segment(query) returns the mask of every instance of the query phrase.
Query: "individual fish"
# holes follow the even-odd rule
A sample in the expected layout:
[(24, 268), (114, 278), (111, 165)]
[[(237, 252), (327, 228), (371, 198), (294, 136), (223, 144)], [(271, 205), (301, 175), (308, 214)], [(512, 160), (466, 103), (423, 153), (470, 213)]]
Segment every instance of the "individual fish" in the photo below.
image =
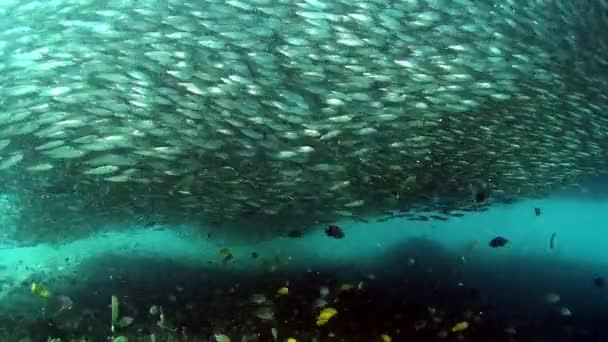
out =
[(329, 307), (331, 308), (326, 308), (322, 309), (318, 316), (317, 315), (316, 322), (317, 326), (321, 326), (326, 324), (330, 321), (329, 320), (336, 316), (339, 312), (334, 308)]
[(421, 215), (413, 218), (408, 218), (408, 220), (413, 221), (428, 221), (429, 219), (429, 217)]
[(568, 317), (572, 316), (572, 314), (571, 310), (567, 307), (564, 306), (559, 309), (559, 314), (562, 316)]
[(325, 298), (321, 297), (319, 298), (317, 298), (313, 303), (313, 307), (319, 309), (321, 309), (325, 307), (329, 304), (327, 300)]
[(461, 321), (463, 322), (456, 323), (451, 329), (452, 332), (461, 332), (469, 328), (469, 323), (466, 321)]
[(265, 303), (267, 302), (267, 298), (264, 294), (260, 293), (255, 293), (250, 296), (250, 300), (252, 303), (260, 305)]
[(338, 291), (343, 292), (347, 292), (352, 290), (355, 289), (355, 285), (350, 283), (343, 283), (338, 286)]
[(0, 160), (0, 170), (4, 170), (8, 169), (12, 167), (18, 163), (24, 158), (23, 154), (19, 152), (12, 155), (4, 160)]
[(447, 217), (436, 215), (431, 215), (428, 217), (435, 220), (446, 221), (449, 219)]
[(214, 338), (216, 342), (231, 342), (231, 340), (227, 335), (223, 334), (214, 334)]
[(604, 277), (596, 277), (593, 279), (593, 283), (595, 287), (602, 288), (604, 287), (606, 282)]
[(556, 234), (555, 232), (553, 233), (552, 234), (550, 238), (549, 245), (550, 249), (554, 249), (556, 245)]
[(325, 234), (330, 237), (337, 239), (341, 239), (345, 237), (345, 235), (343, 231), (339, 226), (335, 225), (330, 225), (325, 228)]
[(554, 304), (560, 301), (561, 299), (561, 298), (558, 293), (550, 292), (546, 294), (545, 295), (545, 301), (549, 303)]
[(287, 234), (288, 237), (291, 238), (299, 238), (303, 236), (303, 233), (299, 230), (290, 230)]
[(483, 203), (486, 201), (487, 197), (487, 195), (485, 191), (479, 190), (481, 191), (476, 192), (475, 197), (475, 202), (478, 203)]
[(134, 322), (134, 318), (129, 316), (124, 316), (120, 318), (116, 324), (118, 328), (125, 328), (129, 326)]
[(534, 207), (534, 211), (536, 216), (540, 216), (542, 213), (541, 208), (536, 207), (535, 209)]
[(69, 297), (65, 295), (58, 295), (56, 298), (59, 307), (55, 313), (54, 312), (54, 316), (59, 314), (65, 311), (70, 311), (73, 307), (73, 300)]
[(269, 306), (261, 306), (263, 307), (259, 307), (254, 310), (254, 315), (259, 318), (263, 320), (274, 320), (275, 317), (273, 308)]
[(159, 308), (157, 305), (152, 305), (149, 309), (149, 314), (153, 316), (155, 316), (159, 314), (160, 313)]
[(226, 263), (233, 259), (233, 255), (230, 250), (230, 249), (224, 247), (219, 250), (219, 254), (222, 258), (222, 262), (225, 263)]
[(30, 287), (31, 291), (33, 294), (42, 298), (47, 298), (51, 297), (52, 294), (50, 290), (44, 285), (40, 283), (34, 282), (33, 282)]
[(280, 296), (285, 296), (289, 294), (289, 288), (285, 286), (279, 288), (276, 293)]
[(489, 246), (493, 248), (498, 248), (503, 247), (507, 245), (509, 241), (506, 238), (502, 237), (495, 237), (489, 241)]

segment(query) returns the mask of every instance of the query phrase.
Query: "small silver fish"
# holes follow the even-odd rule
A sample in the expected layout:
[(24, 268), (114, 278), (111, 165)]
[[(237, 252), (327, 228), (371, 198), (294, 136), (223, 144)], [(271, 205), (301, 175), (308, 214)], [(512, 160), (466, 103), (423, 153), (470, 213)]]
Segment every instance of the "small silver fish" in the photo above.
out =
[(273, 307), (266, 306), (265, 306), (257, 308), (254, 312), (254, 315), (259, 318), (263, 320), (273, 320), (274, 318), (274, 312), (272, 308)]
[(545, 301), (549, 303), (554, 304), (560, 301), (561, 299), (559, 295), (559, 294), (551, 292), (550, 292), (545, 295)]
[(117, 326), (121, 328), (124, 328), (129, 326), (134, 322), (134, 318), (129, 316), (124, 316), (117, 322)]

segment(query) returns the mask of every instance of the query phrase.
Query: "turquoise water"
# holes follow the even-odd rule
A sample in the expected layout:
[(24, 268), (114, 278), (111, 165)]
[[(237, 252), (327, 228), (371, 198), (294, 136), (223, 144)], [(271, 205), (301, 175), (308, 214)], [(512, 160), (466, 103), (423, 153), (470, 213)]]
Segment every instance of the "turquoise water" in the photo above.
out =
[[(227, 283), (248, 284), (234, 290), (232, 299), (221, 297), (228, 307), (230, 301), (245, 302), (248, 295), (257, 291), (255, 283), (267, 292), (289, 283), (290, 296), (310, 295), (309, 283), (301, 281), (302, 275), (319, 273), (318, 282), (332, 284), (365, 282), (365, 287), (370, 286), (395, 296), (428, 298), (428, 306), (464, 309), (454, 303), (465, 298), (472, 288), (479, 294), (479, 303), (470, 306), (483, 315), (496, 315), (503, 326), (495, 335), (505, 334), (502, 330), (512, 328), (550, 334), (567, 328), (569, 335), (603, 329), (594, 325), (606, 312), (608, 297), (604, 288), (595, 286), (592, 279), (608, 275), (605, 251), (608, 241), (603, 217), (608, 207), (608, 200), (582, 195), (567, 194), (540, 200), (527, 200), (511, 204), (493, 206), (486, 212), (472, 213), (442, 221), (410, 221), (398, 218), (383, 223), (343, 222), (339, 222), (345, 233), (345, 239), (332, 239), (325, 235), (322, 225), (299, 238), (279, 237), (250, 244), (243, 242), (243, 237), (215, 237), (205, 229), (197, 230), (192, 227), (147, 226), (100, 227), (98, 234), (59, 245), (5, 246), (0, 250), (2, 289), (0, 296), (2, 311), (31, 318), (43, 316), (53, 304), (30, 293), (30, 282), (42, 282), (55, 294), (66, 294), (75, 301), (69, 313), (52, 318), (60, 322), (97, 309), (108, 322), (97, 329), (106, 330), (110, 325), (109, 293), (132, 296), (133, 287), (141, 298), (132, 306), (136, 324), (147, 324), (146, 306), (180, 293), (175, 290), (176, 285), (197, 292), (220, 288), (227, 291)], [(504, 248), (491, 248), (487, 243), (498, 235), (510, 240)], [(546, 301), (547, 293), (559, 294), (561, 298), (557, 304)], [(221, 248), (228, 248), (234, 258), (224, 263)], [(457, 319), (452, 318), (432, 329), (445, 329)], [(204, 281), (192, 278), (192, 270), (208, 276)], [(399, 327), (387, 324), (392, 335), (400, 336)], [(572, 315), (563, 316), (558, 312), (566, 306)], [(420, 286), (425, 278), (436, 288)], [(543, 209), (539, 217), (533, 212), (536, 207)], [(98, 336), (110, 331), (93, 331)], [(137, 275), (127, 281), (126, 274)], [(553, 233), (555, 237), (552, 249), (550, 243)], [(312, 311), (307, 319), (314, 320)], [(472, 322), (471, 333), (477, 328)]]

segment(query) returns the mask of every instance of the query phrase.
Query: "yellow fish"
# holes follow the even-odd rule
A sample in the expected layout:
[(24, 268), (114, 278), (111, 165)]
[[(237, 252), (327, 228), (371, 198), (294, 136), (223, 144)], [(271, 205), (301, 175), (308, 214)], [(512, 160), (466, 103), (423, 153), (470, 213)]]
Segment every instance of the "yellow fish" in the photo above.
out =
[(349, 291), (355, 288), (356, 287), (352, 284), (344, 283), (346, 284), (341, 284), (339, 287), (339, 291)]
[(389, 335), (385, 334), (383, 334), (380, 336), (383, 342), (391, 342), (392, 340), (392, 339)]
[(31, 286), (31, 292), (36, 295), (43, 298), (47, 298), (51, 296), (51, 292), (43, 285), (35, 282), (33, 282)]
[(469, 323), (465, 321), (461, 322), (460, 322), (454, 325), (451, 329), (452, 332), (458, 332), (466, 330), (469, 326)]
[(231, 254), (230, 250), (227, 248), (223, 248), (219, 250), (219, 254), (224, 257), (226, 257)]
[(328, 321), (338, 313), (336, 309), (332, 308), (326, 308), (321, 311), (317, 317), (316, 325), (320, 326), (326, 324)]
[(295, 338), (291, 337), (290, 337), (286, 339), (286, 342), (297, 342), (297, 340)]
[(282, 295), (280, 296), (288, 295), (289, 293), (289, 288), (287, 287), (281, 287), (281, 288), (277, 290), (277, 295)]

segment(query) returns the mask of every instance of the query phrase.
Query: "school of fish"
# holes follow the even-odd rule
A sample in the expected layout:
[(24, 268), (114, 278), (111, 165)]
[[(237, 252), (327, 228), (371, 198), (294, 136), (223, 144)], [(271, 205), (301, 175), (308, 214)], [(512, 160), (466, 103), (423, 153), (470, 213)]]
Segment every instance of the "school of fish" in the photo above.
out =
[[(179, 217), (199, 217), (208, 223), (263, 225), (281, 222), (325, 222), (446, 201), (455, 208), (469, 205), (479, 184), (491, 192), (491, 198), (537, 196), (575, 183), (584, 175), (605, 172), (608, 128), (608, 35), (608, 0), (525, 0), (298, 0), (108, 0), (2, 0), (0, 28), (0, 169), (4, 191), (18, 191), (24, 208), (24, 230), (38, 220), (50, 226), (53, 219), (155, 214)], [(63, 221), (53, 232), (86, 229)]]

